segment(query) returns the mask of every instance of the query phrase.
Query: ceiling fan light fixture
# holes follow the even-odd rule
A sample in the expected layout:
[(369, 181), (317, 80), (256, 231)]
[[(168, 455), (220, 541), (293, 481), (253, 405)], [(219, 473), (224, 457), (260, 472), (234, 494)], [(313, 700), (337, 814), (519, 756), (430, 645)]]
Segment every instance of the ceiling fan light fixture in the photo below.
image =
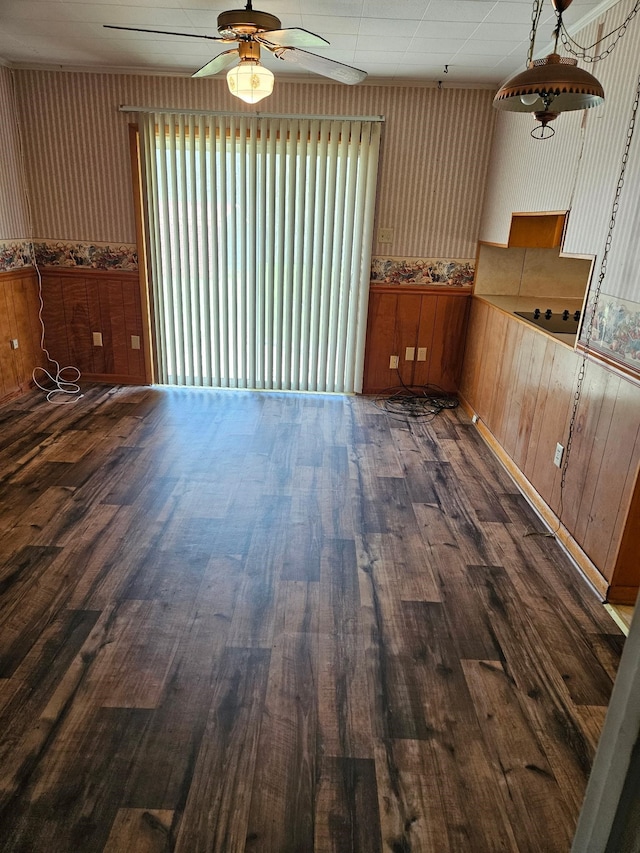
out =
[(274, 76), (272, 72), (263, 66), (256, 59), (241, 59), (240, 63), (227, 72), (227, 82), (230, 93), (249, 104), (255, 104), (272, 94), (274, 83)]

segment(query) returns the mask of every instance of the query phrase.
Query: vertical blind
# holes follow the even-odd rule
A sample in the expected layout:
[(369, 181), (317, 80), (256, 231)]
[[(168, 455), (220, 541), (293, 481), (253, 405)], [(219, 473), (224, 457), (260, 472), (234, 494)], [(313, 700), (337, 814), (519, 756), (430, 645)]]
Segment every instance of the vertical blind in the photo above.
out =
[(158, 379), (163, 384), (340, 392), (361, 391), (380, 127), (377, 121), (307, 118), (145, 113), (140, 116), (151, 288)]

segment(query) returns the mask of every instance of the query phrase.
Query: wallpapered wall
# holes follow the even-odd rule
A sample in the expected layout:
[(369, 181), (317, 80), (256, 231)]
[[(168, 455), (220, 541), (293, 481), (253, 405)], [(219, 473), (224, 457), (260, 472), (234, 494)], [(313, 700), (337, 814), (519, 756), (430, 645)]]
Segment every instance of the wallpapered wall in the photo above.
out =
[(12, 75), (9, 69), (0, 65), (0, 155), (1, 159), (0, 178), (0, 270), (19, 267), (30, 260), (28, 213), (24, 188), (20, 151), (20, 143), (16, 119)]
[[(280, 77), (264, 111), (283, 113), (385, 115), (376, 224), (395, 229), (393, 244), (374, 244), (373, 255), (439, 258), (474, 258), (494, 120), (491, 91), (366, 85), (350, 87), (318, 81), (286, 82)], [(24, 133), (29, 186), (34, 212), (35, 239), (134, 244), (135, 234), (131, 197), (127, 126), (133, 116), (117, 112), (120, 104), (242, 111), (243, 105), (228, 93), (224, 79), (194, 80), (190, 78), (17, 70), (16, 74), (19, 108)]]
[[(546, 211), (571, 209), (564, 246), (565, 252), (594, 255), (602, 249), (618, 174), (630, 112), (639, 72), (640, 26), (635, 19), (612, 53), (602, 61), (582, 66), (597, 76), (604, 86), (606, 103), (592, 110), (561, 114), (553, 123), (556, 136), (546, 141), (533, 140), (529, 134), (535, 123), (529, 114), (498, 112), (479, 239), (500, 243), (507, 243), (511, 213), (515, 211)], [(599, 23), (604, 23), (605, 33), (620, 24), (633, 6), (633, 0), (623, 0), (575, 36), (581, 44), (594, 43)]]
[[(563, 114), (554, 122), (556, 135), (548, 141), (535, 141), (528, 135), (534, 121), (528, 115), (500, 113), (497, 121), (479, 239), (506, 244), (512, 211), (570, 210), (563, 248), (566, 253), (596, 255), (594, 280), (598, 273), (603, 251), (640, 69), (640, 22), (636, 17), (611, 54), (602, 61), (587, 66), (602, 83), (605, 91), (605, 105), (583, 112)], [(640, 290), (638, 232), (640, 217), (640, 127), (636, 126), (623, 193), (606, 274), (602, 287), (603, 297), (599, 300), (592, 342), (604, 355), (613, 357), (635, 371), (640, 371)], [(599, 24), (603, 24), (605, 34), (620, 25), (634, 5), (634, 0), (623, 0), (575, 36), (581, 44), (595, 43)]]

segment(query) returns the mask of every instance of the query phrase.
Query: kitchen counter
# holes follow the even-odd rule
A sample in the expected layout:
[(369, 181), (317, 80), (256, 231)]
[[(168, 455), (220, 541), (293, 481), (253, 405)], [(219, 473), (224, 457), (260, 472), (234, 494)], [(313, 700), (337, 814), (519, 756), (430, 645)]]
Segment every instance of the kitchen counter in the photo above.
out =
[(576, 334), (551, 333), (543, 328), (516, 315), (515, 311), (524, 312), (533, 312), (537, 307), (543, 312), (548, 308), (554, 313), (561, 314), (563, 310), (567, 309), (571, 312), (582, 310), (583, 300), (576, 298), (554, 298), (533, 296), (478, 294), (474, 294), (475, 298), (483, 300), (510, 315), (516, 320), (573, 348), (576, 341)]

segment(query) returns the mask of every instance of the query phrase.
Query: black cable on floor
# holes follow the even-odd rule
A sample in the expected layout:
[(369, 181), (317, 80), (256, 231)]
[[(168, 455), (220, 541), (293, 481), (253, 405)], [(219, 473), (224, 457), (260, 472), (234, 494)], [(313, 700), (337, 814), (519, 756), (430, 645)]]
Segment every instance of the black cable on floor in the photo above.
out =
[(373, 403), (392, 417), (399, 419), (417, 419), (429, 421), (436, 417), (442, 410), (458, 408), (459, 403), (458, 398), (436, 385), (410, 386), (404, 383), (398, 373), (401, 384), (385, 390), (374, 398)]

